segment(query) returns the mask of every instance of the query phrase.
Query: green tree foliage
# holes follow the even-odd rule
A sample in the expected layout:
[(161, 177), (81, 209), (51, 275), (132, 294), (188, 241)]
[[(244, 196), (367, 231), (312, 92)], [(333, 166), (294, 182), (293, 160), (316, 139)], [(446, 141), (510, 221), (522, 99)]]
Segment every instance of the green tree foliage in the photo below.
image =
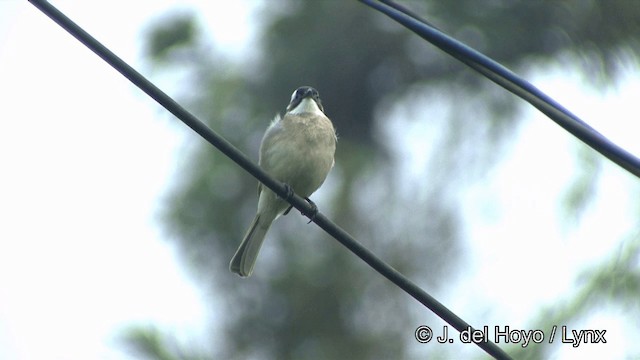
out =
[[(183, 96), (192, 111), (247, 154), (255, 157), (263, 131), (276, 112), (283, 112), (292, 91), (300, 85), (312, 85), (320, 91), (328, 116), (333, 120), (339, 135), (336, 165), (323, 189), (314, 197), (321, 210), (398, 269), (431, 291), (445, 284), (459, 257), (461, 226), (453, 196), (461, 185), (480, 176), (498, 157), (500, 147), (517, 124), (515, 99), (393, 22), (356, 1), (304, 1), (282, 0), (265, 2), (259, 12), (260, 39), (251, 62), (235, 63), (215, 51), (199, 32), (198, 18), (185, 12), (152, 25), (148, 37), (148, 57), (153, 63), (191, 72), (189, 92)], [(162, 218), (193, 274), (224, 307), (213, 309), (226, 335), (224, 348), (215, 350), (211, 357), (242, 358), (253, 356), (282, 359), (371, 358), (403, 358), (414, 327), (427, 321), (427, 312), (318, 229), (294, 212), (280, 219), (269, 233), (253, 277), (244, 281), (227, 271), (227, 265), (256, 208), (256, 181), (203, 142), (198, 142), (183, 160), (173, 188), (169, 192)], [(640, 3), (633, 1), (455, 1), (405, 2), (441, 28), (514, 69), (536, 62), (579, 58), (587, 71), (608, 80), (619, 56), (637, 51), (640, 37)], [(437, 130), (435, 153), (423, 155), (429, 178), (402, 180), (400, 143), (389, 144), (389, 117), (396, 104), (406, 104), (407, 123), (424, 120), (420, 110), (427, 106), (449, 106), (444, 119), (427, 119)], [(146, 339), (152, 349), (161, 349), (154, 334), (146, 337), (134, 332), (132, 339)], [(570, 195), (570, 201), (578, 205), (585, 202), (583, 193)]]
[[(561, 338), (561, 327), (566, 325), (568, 329), (581, 328), (575, 323), (591, 314), (593, 308), (605, 312), (617, 308), (630, 315), (640, 313), (640, 307), (637, 300), (640, 289), (640, 272), (637, 265), (637, 260), (640, 255), (640, 234), (634, 233), (623, 241), (618, 251), (610, 255), (604, 263), (593, 267), (584, 273), (582, 277), (579, 291), (564, 301), (551, 307), (542, 309), (535, 323), (531, 328), (542, 329), (549, 334), (553, 326), (557, 327), (557, 338)], [(525, 348), (521, 346), (513, 346), (511, 352), (516, 359), (533, 359), (548, 358), (551, 349), (560, 345), (561, 341), (555, 341), (553, 345), (545, 344), (534, 344)], [(632, 354), (626, 354), (632, 359)], [(569, 331), (569, 338), (573, 338)]]

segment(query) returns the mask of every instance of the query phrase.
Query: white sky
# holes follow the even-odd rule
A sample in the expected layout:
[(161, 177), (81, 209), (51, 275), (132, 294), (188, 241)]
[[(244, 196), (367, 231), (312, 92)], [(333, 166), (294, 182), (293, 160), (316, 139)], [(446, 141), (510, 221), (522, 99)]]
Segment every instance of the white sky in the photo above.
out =
[[(570, 297), (577, 288), (579, 276), (586, 270), (608, 258), (618, 250), (624, 237), (637, 231), (640, 188), (638, 179), (607, 160), (603, 161), (601, 178), (596, 188), (596, 199), (586, 210), (578, 226), (563, 225), (560, 200), (565, 196), (576, 172), (576, 154), (581, 143), (549, 119), (528, 105), (524, 105), (528, 110), (522, 125), (515, 134), (511, 146), (506, 147), (504, 160), (486, 176), (458, 195), (463, 206), (465, 243), (464, 268), (455, 274), (456, 285), (443, 289), (442, 293), (432, 294), (464, 320), (476, 327), (501, 325), (516, 329), (528, 330), (543, 308)], [(603, 91), (594, 89), (576, 70), (545, 67), (525, 74), (536, 86), (631, 153), (640, 155), (640, 145), (637, 141), (640, 85), (640, 71), (626, 67), (618, 85)], [(619, 310), (603, 309), (573, 329), (606, 329), (607, 345), (597, 344), (579, 347), (559, 346), (558, 358), (623, 358), (628, 351), (636, 354), (640, 351), (633, 337), (640, 329)], [(418, 112), (421, 118), (390, 125), (391, 138), (401, 139), (408, 147), (400, 154), (406, 161), (402, 170), (412, 177), (424, 178), (426, 169), (414, 164), (424, 164), (425, 154), (437, 153), (438, 149), (428, 140), (434, 138), (433, 118), (446, 117), (448, 105), (443, 105), (435, 98), (433, 106)], [(477, 350), (467, 347), (460, 357), (477, 356)], [(415, 344), (411, 352), (420, 358), (422, 345)], [(438, 332), (444, 323), (440, 321), (434, 325)], [(550, 329), (543, 329), (548, 336)]]
[[(532, 110), (511, 151), (502, 164), (487, 179), (476, 184), (463, 196), (467, 205), (465, 212), (471, 223), (467, 230), (469, 251), (474, 256), (474, 264), (461, 279), (465, 285), (455, 289), (451, 300), (471, 309), (478, 303), (501, 304), (490, 312), (498, 325), (528, 330), (528, 322), (538, 317), (542, 308), (561, 300), (567, 300), (582, 282), (578, 280), (583, 271), (607, 259), (620, 248), (621, 240), (637, 231), (638, 200), (640, 193), (639, 180), (606, 159), (603, 164), (602, 176), (596, 188), (596, 200), (585, 212), (578, 226), (564, 225), (560, 201), (565, 195), (577, 170), (575, 159), (579, 142), (543, 115)], [(640, 71), (630, 72), (616, 90), (599, 93), (585, 85), (576, 73), (546, 69), (546, 74), (530, 74), (541, 89), (620, 145), (635, 154), (640, 154), (640, 145), (635, 138), (639, 124), (633, 120), (640, 107), (635, 99), (640, 92)], [(558, 358), (623, 358), (627, 350), (640, 351), (635, 341), (629, 338), (640, 331), (623, 313), (603, 309), (578, 327), (571, 323), (573, 329), (606, 329), (607, 345), (597, 344), (584, 346), (574, 349), (570, 346), (559, 346)]]
[[(196, 136), (171, 120), (156, 104), (26, 1), (0, 0), (0, 165), (3, 171), (0, 180), (0, 359), (127, 359), (114, 337), (127, 324), (153, 323), (187, 337), (202, 335), (209, 316), (199, 294), (177, 262), (170, 242), (163, 240), (155, 216), (171, 177), (181, 161), (180, 150), (186, 142), (197, 141)], [(472, 266), (440, 300), (476, 327), (484, 309), (477, 309), (475, 303), (496, 304), (492, 316), (507, 325), (523, 328), (539, 307), (570, 294), (577, 276), (585, 267), (609, 254), (636, 223), (638, 180), (606, 161), (596, 203), (588, 210), (579, 229), (562, 230), (558, 223), (558, 201), (574, 172), (575, 141), (550, 121), (532, 110), (504, 164), (462, 196), (468, 205), (463, 211), (471, 218), (468, 243)], [(250, 34), (243, 27), (250, 19), (245, 2), (224, 2), (225, 13), (203, 5), (207, 2), (163, 0), (131, 3), (54, 1), (55, 5), (130, 64), (139, 69), (142, 27), (169, 8), (194, 7), (205, 20), (218, 46), (236, 55), (244, 51)], [(616, 89), (600, 93), (589, 89), (577, 75), (563, 71), (537, 73), (535, 83), (555, 99), (635, 154), (640, 154), (640, 145), (637, 141), (640, 85), (640, 71), (630, 70)], [(604, 314), (590, 318), (585, 327), (608, 329), (608, 344), (571, 349), (563, 346), (559, 356), (576, 358), (586, 353), (621, 358), (633, 343), (621, 332), (628, 329), (621, 317)]]
[[(165, 115), (156, 104), (32, 5), (24, 1), (0, 0), (0, 100), (0, 164), (2, 171), (0, 188), (0, 359), (127, 359), (114, 338), (123, 325), (154, 323), (171, 331), (202, 333), (207, 315), (198, 293), (179, 266), (170, 243), (162, 239), (155, 217), (170, 179), (182, 159), (178, 157), (182, 142), (197, 141), (196, 137)], [(141, 27), (169, 8), (190, 6), (188, 2), (152, 1), (130, 3), (54, 1), (56, 6), (133, 66), (140, 68)], [(244, 17), (243, 3), (225, 4), (226, 18), (212, 8), (206, 14), (212, 29), (223, 29), (232, 20)], [(241, 31), (215, 31), (217, 42), (231, 51), (238, 51), (237, 39), (248, 36)]]

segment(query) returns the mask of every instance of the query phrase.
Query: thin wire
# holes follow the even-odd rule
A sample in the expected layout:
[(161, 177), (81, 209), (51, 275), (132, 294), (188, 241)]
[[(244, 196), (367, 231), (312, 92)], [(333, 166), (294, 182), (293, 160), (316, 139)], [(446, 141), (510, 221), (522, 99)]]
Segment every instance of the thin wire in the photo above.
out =
[(612, 142), (568, 110), (531, 84), (492, 59), (444, 33), (406, 8), (389, 0), (383, 0), (379, 2), (371, 0), (358, 0), (365, 4), (387, 15), (442, 50), (481, 73), (494, 82), (528, 102), (580, 140), (634, 175), (640, 178), (640, 159)]
[[(48, 2), (43, 0), (30, 0), (31, 3), (72, 35), (152, 98), (219, 150), (266, 186), (285, 199), (287, 195), (287, 189), (284, 184), (272, 178), (258, 166), (230, 143), (209, 128), (122, 60)], [(474, 329), (450, 310), (403, 275), (380, 259), (372, 252), (359, 243), (350, 235), (319, 212), (311, 220), (381, 274), (428, 308), (445, 321), (460, 331)], [(314, 208), (297, 194), (287, 199), (293, 206), (304, 214), (310, 214)], [(494, 357), (502, 359), (509, 359), (508, 355), (491, 342), (476, 343)]]

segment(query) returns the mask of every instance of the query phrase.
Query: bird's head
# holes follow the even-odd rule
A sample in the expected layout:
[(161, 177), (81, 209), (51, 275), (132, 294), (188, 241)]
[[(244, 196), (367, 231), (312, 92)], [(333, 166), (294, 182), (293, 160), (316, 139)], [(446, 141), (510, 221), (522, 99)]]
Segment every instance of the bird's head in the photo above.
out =
[(319, 94), (317, 90), (309, 86), (302, 86), (295, 90), (292, 95), (290, 102), (286, 109), (287, 113), (299, 114), (302, 113), (309, 112), (311, 113), (318, 112), (324, 113), (324, 111)]

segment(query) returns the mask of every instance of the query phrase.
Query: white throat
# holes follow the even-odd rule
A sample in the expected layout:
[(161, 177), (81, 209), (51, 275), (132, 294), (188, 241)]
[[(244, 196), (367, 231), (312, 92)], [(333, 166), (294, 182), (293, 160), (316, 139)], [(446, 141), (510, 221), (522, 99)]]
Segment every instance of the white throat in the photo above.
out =
[(325, 115), (320, 109), (317, 104), (313, 99), (309, 98), (304, 98), (295, 108), (289, 111), (290, 114), (298, 115), (304, 113), (312, 113), (318, 115)]

